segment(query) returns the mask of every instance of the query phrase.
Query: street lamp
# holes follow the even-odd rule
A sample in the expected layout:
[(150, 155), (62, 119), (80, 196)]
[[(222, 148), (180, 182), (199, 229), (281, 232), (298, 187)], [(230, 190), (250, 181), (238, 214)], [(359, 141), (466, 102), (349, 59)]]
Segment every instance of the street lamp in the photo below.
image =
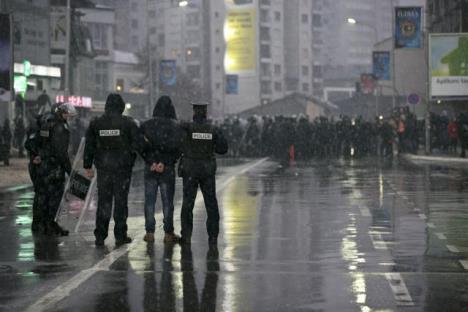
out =
[(179, 3), (179, 7), (184, 7), (188, 6), (188, 1), (180, 1)]
[(348, 18), (347, 21), (349, 24), (356, 24), (357, 23), (356, 19), (352, 18)]

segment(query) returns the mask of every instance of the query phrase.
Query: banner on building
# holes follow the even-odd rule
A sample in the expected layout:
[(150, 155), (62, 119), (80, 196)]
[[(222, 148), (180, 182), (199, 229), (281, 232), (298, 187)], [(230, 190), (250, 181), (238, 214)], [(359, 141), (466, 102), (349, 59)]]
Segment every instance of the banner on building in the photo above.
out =
[(422, 7), (395, 7), (395, 48), (422, 48)]
[(376, 84), (376, 80), (374, 75), (372, 74), (365, 73), (361, 74), (361, 82), (360, 80), (361, 86), (361, 93), (365, 95), (370, 95), (374, 93), (375, 88)]
[(253, 4), (253, 0), (225, 0), (226, 4), (229, 6), (247, 5), (251, 5)]
[(429, 52), (430, 62), (429, 67), (431, 85), (430, 88), (430, 94), (432, 99), (439, 98), (465, 99), (468, 98), (468, 33), (462, 34), (431, 34), (429, 38)]
[(226, 0), (227, 11), (224, 29), (224, 36), (226, 44), (226, 49), (224, 61), (225, 72), (228, 74), (247, 75), (253, 75), (256, 73), (257, 55), (257, 25), (256, 8), (249, 6), (232, 6), (232, 1)]
[(390, 56), (390, 52), (386, 51), (374, 51), (373, 54), (373, 75), (379, 80), (390, 80), (391, 78), (390, 65), (391, 60)]
[(238, 75), (226, 75), (226, 80), (225, 89), (226, 94), (238, 94)]
[(160, 61), (159, 72), (159, 77), (161, 86), (173, 86), (175, 85), (177, 81), (176, 66), (176, 61), (174, 60), (162, 60)]
[(0, 101), (11, 101), (11, 81), (12, 59), (12, 50), (10, 16), (9, 14), (0, 14)]
[(66, 8), (64, 7), (52, 6), (50, 14), (50, 45), (51, 49), (64, 50), (66, 49)]

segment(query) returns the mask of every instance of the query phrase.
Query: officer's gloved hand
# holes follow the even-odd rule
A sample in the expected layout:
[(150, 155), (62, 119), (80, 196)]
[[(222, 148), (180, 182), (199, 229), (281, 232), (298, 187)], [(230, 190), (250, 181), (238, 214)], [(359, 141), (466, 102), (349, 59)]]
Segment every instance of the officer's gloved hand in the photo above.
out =
[(40, 156), (36, 156), (36, 158), (35, 156), (32, 162), (33, 162), (33, 164), (39, 165), (42, 161)]
[(164, 170), (164, 164), (160, 162), (161, 163), (153, 163), (150, 169), (150, 170), (158, 173), (162, 173)]
[(94, 173), (93, 169), (85, 169), (85, 176), (90, 179), (92, 179), (94, 177)]

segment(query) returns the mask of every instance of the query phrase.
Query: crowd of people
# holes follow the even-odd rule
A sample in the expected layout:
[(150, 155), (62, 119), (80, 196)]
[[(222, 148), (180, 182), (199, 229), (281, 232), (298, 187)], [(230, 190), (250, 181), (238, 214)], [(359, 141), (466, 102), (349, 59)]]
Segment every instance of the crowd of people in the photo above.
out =
[[(361, 118), (352, 118), (345, 116), (334, 118), (319, 117), (311, 121), (305, 116), (292, 117), (278, 116), (252, 116), (247, 119), (234, 117), (225, 119), (220, 125), (227, 137), (231, 146), (230, 157), (253, 157), (266, 156), (281, 160), (306, 160), (316, 157), (366, 156), (371, 155), (388, 157), (398, 153), (418, 153), (425, 143), (425, 133), (424, 120), (419, 120), (408, 109), (404, 109), (390, 117), (380, 117), (373, 121), (368, 121)], [(431, 119), (431, 150), (454, 154), (459, 153), (461, 157), (465, 157), (465, 150), (468, 145), (468, 117), (462, 113), (455, 119), (451, 119), (444, 114), (440, 115), (432, 114)]]

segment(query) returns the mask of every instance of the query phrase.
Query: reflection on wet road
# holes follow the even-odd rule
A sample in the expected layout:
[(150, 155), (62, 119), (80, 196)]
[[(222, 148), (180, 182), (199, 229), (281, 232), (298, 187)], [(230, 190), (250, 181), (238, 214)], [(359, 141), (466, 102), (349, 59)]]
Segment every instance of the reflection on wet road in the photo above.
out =
[[(468, 306), (468, 192), (468, 173), (463, 170), (381, 162), (376, 159), (360, 160), (323, 160), (284, 168), (272, 161), (226, 161), (220, 166), (218, 193), (222, 219), (218, 248), (208, 248), (205, 225), (206, 213), (200, 196), (194, 215), (194, 232), (191, 246), (163, 245), (162, 216), (157, 216), (157, 240), (154, 246), (143, 243), (143, 198), (141, 177), (135, 177), (130, 204), (129, 228), (136, 241), (129, 246), (115, 249), (111, 240), (103, 251), (93, 248), (91, 215), (78, 233), (64, 239), (32, 238), (29, 228), (32, 193), (27, 192), (5, 195), (0, 199), (0, 224), (2, 231), (0, 250), (0, 310), (59, 311), (382, 311), (466, 311)], [(180, 185), (176, 201), (176, 229), (179, 229)]]

